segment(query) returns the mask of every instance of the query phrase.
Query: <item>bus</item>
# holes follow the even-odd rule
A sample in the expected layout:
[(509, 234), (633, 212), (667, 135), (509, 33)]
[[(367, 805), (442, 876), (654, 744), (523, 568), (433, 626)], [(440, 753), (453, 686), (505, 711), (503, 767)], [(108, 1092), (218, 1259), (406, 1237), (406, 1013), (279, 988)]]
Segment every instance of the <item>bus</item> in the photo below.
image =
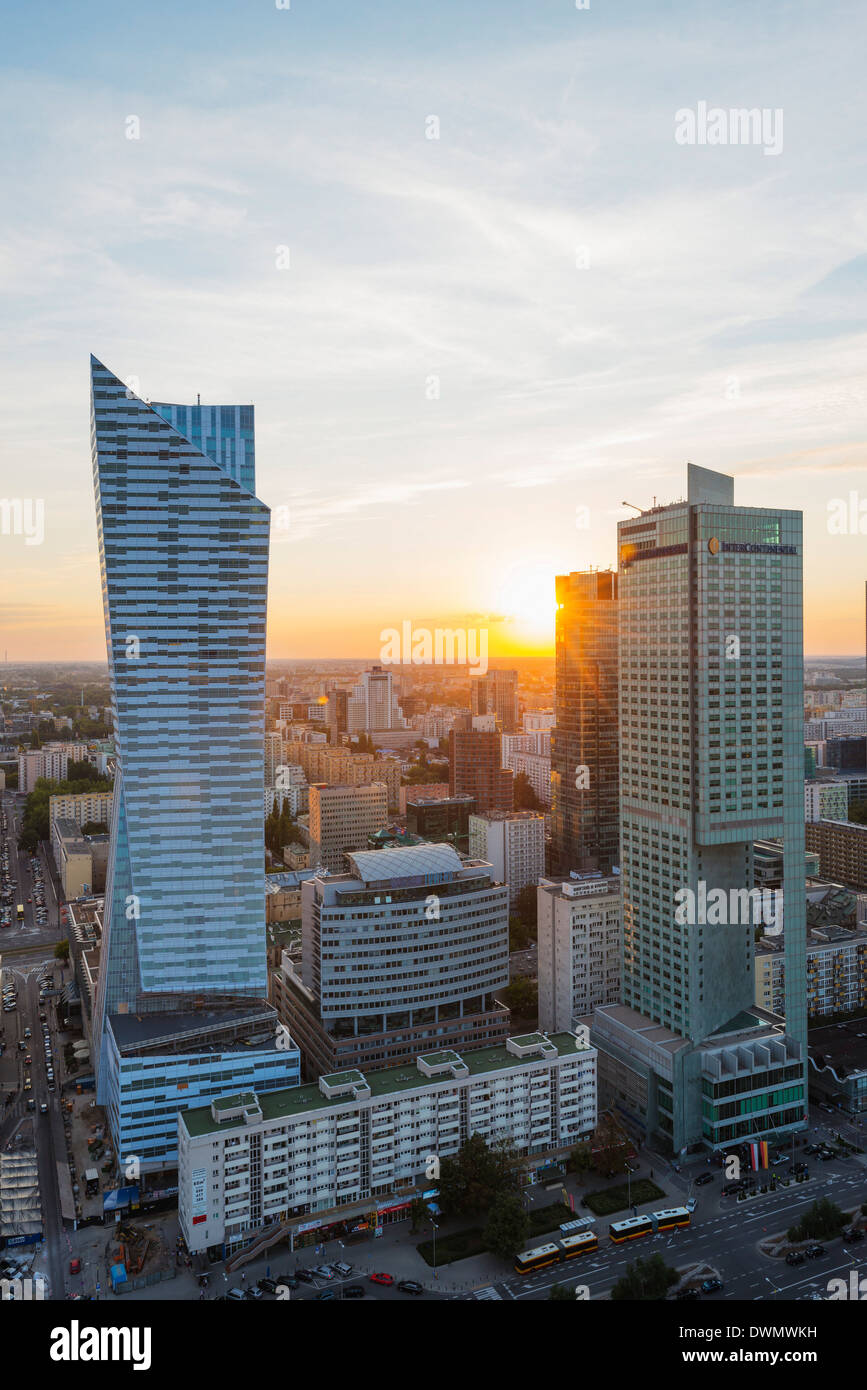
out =
[(691, 1220), (690, 1212), (685, 1206), (671, 1209), (663, 1209), (649, 1213), (644, 1216), (630, 1218), (622, 1221), (609, 1223), (609, 1237), (615, 1244), (640, 1238), (651, 1233), (664, 1232), (683, 1227), (689, 1227)]
[(19, 903), (17, 906), (17, 919), (21, 922), (24, 918), (24, 905)]
[(584, 1254), (592, 1253), (598, 1250), (598, 1238), (594, 1232), (586, 1231), (579, 1234), (567, 1236), (559, 1240), (528, 1250), (516, 1256), (514, 1267), (517, 1273), (525, 1274), (557, 1264), (564, 1263)]
[(610, 1223), (609, 1228), (610, 1239), (615, 1243), (621, 1243), (639, 1238), (651, 1233), (653, 1229), (651, 1218), (647, 1215)]

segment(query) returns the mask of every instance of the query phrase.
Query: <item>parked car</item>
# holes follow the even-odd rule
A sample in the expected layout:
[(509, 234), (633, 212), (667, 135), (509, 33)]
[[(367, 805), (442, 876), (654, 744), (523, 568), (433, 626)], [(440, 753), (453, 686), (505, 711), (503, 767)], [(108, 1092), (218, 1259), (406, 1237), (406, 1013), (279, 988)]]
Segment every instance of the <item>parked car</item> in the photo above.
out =
[(324, 1289), (317, 1292), (315, 1296), (315, 1300), (333, 1300), (337, 1299), (337, 1294), (335, 1290), (329, 1289)]
[(274, 1294), (277, 1290), (277, 1283), (275, 1280), (265, 1276), (258, 1281), (258, 1288), (264, 1293)]
[(824, 1246), (818, 1243), (816, 1243), (807, 1247), (804, 1253), (808, 1259), (814, 1259), (823, 1256), (826, 1252)]
[(714, 1181), (714, 1174), (707, 1172), (699, 1175), (695, 1181), (695, 1186), (702, 1186)]
[(723, 1186), (722, 1191), (722, 1195), (725, 1196), (735, 1195), (740, 1191), (742, 1186), (741, 1182), (733, 1182)]
[(374, 1272), (369, 1277), (369, 1281), (384, 1286), (392, 1286), (395, 1281), (393, 1276), (388, 1273), (382, 1272)]
[(299, 1286), (298, 1280), (294, 1275), (286, 1274), (281, 1274), (274, 1277), (278, 1287), (281, 1286), (287, 1287), (291, 1290), (296, 1290)]
[(334, 1278), (334, 1273), (330, 1266), (326, 1265), (321, 1265), (323, 1266), (314, 1267), (313, 1274), (325, 1279), (330, 1280)]
[(245, 1301), (245, 1293), (240, 1287), (233, 1287), (227, 1291), (225, 1296), (227, 1300), (234, 1301)]
[(352, 1272), (352, 1266), (344, 1262), (335, 1262), (332, 1267), (335, 1272), (343, 1278), (348, 1277)]
[(356, 1299), (365, 1297), (365, 1291), (361, 1285), (354, 1284), (346, 1286), (343, 1291), (344, 1298)]
[(418, 1281), (404, 1279), (399, 1281), (397, 1285), (398, 1290), (407, 1293), (418, 1296), (424, 1294), (424, 1288)]
[(243, 1296), (248, 1300), (257, 1300), (262, 1298), (263, 1294), (261, 1289), (255, 1286), (252, 1286), (245, 1289)]
[(309, 1271), (305, 1269), (298, 1269), (296, 1272), (296, 1279), (304, 1283), (314, 1283), (313, 1274)]
[(709, 1294), (723, 1290), (723, 1283), (719, 1278), (713, 1277), (703, 1281), (700, 1287), (703, 1294)]

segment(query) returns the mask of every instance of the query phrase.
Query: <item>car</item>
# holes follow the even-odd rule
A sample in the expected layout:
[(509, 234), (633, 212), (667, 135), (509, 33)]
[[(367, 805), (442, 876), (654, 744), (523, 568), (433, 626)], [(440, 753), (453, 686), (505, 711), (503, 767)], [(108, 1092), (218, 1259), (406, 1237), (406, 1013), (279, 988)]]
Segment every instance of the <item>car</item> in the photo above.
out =
[(46, 1015), (44, 1012), (40, 1012), (39, 1017), (40, 1022), (44, 1024), (46, 1023)]
[(71, 1258), (69, 1265), (69, 1270), (70, 1274), (77, 1274), (81, 1272), (81, 1258)]
[(298, 1269), (296, 1272), (296, 1279), (304, 1283), (313, 1283), (314, 1281), (313, 1275), (308, 1269)]
[(810, 1143), (805, 1146), (803, 1151), (805, 1155), (810, 1156), (817, 1154), (820, 1150), (820, 1146), (815, 1144)]
[(31, 1079), (29, 1075), (25, 1075), (24, 1082), (24, 1086), (23, 1088), (26, 1092), (32, 1088), (32, 1084)]
[(317, 1300), (333, 1300), (337, 1298), (337, 1294), (335, 1290), (327, 1289), (317, 1291), (315, 1298)]
[(32, 1057), (29, 1053), (25, 1056), (24, 1061), (25, 1065), (32, 1065)]
[(822, 1161), (829, 1161), (838, 1157), (839, 1155), (835, 1149), (827, 1148), (822, 1148), (818, 1154), (818, 1158)]
[(788, 1266), (796, 1266), (802, 1264), (805, 1258), (803, 1252), (795, 1250), (791, 1250), (786, 1254), (785, 1259)]
[(293, 1290), (297, 1289), (299, 1285), (297, 1278), (293, 1275), (285, 1274), (275, 1276), (275, 1281), (278, 1287), (283, 1286)]
[(43, 1102), (39, 1105), (40, 1114), (44, 1115), (48, 1114), (48, 1107), (47, 1103)]
[(808, 1259), (814, 1259), (823, 1256), (826, 1252), (824, 1246), (818, 1243), (814, 1243), (807, 1247), (804, 1253)]
[(330, 1280), (334, 1278), (334, 1273), (330, 1266), (326, 1265), (321, 1265), (323, 1266), (314, 1267), (313, 1274), (325, 1279)]
[(277, 1283), (275, 1280), (265, 1276), (258, 1281), (258, 1288), (264, 1293), (274, 1294), (277, 1290)]
[(395, 1282), (394, 1277), (388, 1273), (384, 1272), (374, 1272), (369, 1277), (369, 1281), (384, 1286), (392, 1286)]
[(27, 1102), (27, 1110), (35, 1110), (36, 1103), (34, 1098), (29, 1098)]
[(23, 1035), (24, 1039), (30, 1039), (32, 1035), (31, 1028), (29, 1027), (25, 1027)]
[(851, 1243), (857, 1242), (864, 1239), (864, 1231), (857, 1227), (847, 1229), (843, 1233), (843, 1237), (846, 1242)]
[(679, 1300), (688, 1299), (698, 1299), (700, 1295), (698, 1290), (692, 1287), (688, 1287), (680, 1290), (675, 1293), (674, 1297)]
[(687, 1211), (691, 1213), (695, 1211), (697, 1206), (697, 1199), (694, 1197), (690, 1197), (686, 1200), (685, 1204)]
[(263, 1292), (258, 1286), (250, 1286), (244, 1292), (244, 1297), (248, 1300), (257, 1300), (263, 1298)]
[(344, 1278), (348, 1277), (352, 1272), (352, 1266), (344, 1262), (335, 1262), (332, 1267), (337, 1274)]
[(734, 1182), (724, 1185), (721, 1190), (723, 1196), (735, 1195), (742, 1189), (742, 1182)]
[(418, 1296), (424, 1294), (424, 1288), (418, 1281), (404, 1279), (399, 1281), (397, 1285), (398, 1290), (402, 1292)]
[(227, 1300), (234, 1301), (245, 1301), (245, 1293), (240, 1287), (233, 1287), (227, 1291), (225, 1296)]
[(365, 1297), (365, 1292), (362, 1286), (357, 1284), (347, 1285), (343, 1290), (343, 1297), (354, 1299)]
[(714, 1175), (709, 1172), (700, 1174), (696, 1179), (694, 1184), (697, 1186), (702, 1186), (714, 1181)]
[(702, 1294), (709, 1294), (723, 1290), (723, 1282), (719, 1278), (713, 1277), (704, 1280), (700, 1287)]

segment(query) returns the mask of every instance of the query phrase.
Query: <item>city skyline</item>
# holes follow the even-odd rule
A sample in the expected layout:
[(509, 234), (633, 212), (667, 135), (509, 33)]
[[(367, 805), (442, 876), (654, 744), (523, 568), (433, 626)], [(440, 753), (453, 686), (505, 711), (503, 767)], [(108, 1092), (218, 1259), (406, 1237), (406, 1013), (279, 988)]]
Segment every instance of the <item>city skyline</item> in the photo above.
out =
[[(676, 10), (480, 3), (470, 16), (449, 0), (403, 27), (391, 2), (332, 23), (319, 7), (208, 7), (208, 22), (163, 0), (130, 15), (98, 0), (81, 15), (60, 11), (37, 40), (24, 14), (11, 15), (2, 71), (17, 142), (0, 164), (20, 195), (9, 204), (4, 366), (12, 456), (5, 496), (30, 492), (46, 506), (43, 545), (12, 536), (0, 644), (21, 659), (98, 657), (101, 638), (99, 586), (88, 494), (86, 413), (81, 410), (83, 360), (90, 349), (151, 398), (255, 403), (260, 494), (273, 511), (269, 657), (375, 656), (381, 630), (408, 618), (433, 627), (488, 621), (492, 656), (553, 650), (554, 574), (613, 564), (621, 503), (673, 502), (687, 461), (733, 475), (746, 506), (778, 487), (805, 516), (806, 651), (849, 655), (862, 650), (864, 532), (834, 534), (829, 504), (862, 497), (867, 448), (863, 436), (863, 196), (857, 178), (859, 129), (834, 94), (857, 81), (866, 16), (847, 6), (827, 13), (804, 6), (795, 27), (782, 0), (754, 13), (742, 3), (683, 26)], [(705, 101), (786, 112), (782, 151), (678, 144), (676, 113)], [(834, 53), (834, 81), (802, 82), (803, 46)], [(142, 73), (135, 51), (172, 32), (172, 58)], [(432, 562), (441, 543), (460, 561)]]

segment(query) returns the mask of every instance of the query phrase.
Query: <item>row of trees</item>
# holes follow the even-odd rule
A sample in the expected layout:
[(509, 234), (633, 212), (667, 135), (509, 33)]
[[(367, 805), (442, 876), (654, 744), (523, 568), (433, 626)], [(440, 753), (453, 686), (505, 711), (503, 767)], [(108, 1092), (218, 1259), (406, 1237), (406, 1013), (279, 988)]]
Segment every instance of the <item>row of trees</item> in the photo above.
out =
[(291, 843), (304, 844), (298, 827), (289, 810), (288, 802), (283, 800), (282, 810), (278, 810), (278, 800), (275, 796), (271, 810), (265, 821), (265, 841), (267, 849), (277, 858), (281, 857), (284, 848)]

